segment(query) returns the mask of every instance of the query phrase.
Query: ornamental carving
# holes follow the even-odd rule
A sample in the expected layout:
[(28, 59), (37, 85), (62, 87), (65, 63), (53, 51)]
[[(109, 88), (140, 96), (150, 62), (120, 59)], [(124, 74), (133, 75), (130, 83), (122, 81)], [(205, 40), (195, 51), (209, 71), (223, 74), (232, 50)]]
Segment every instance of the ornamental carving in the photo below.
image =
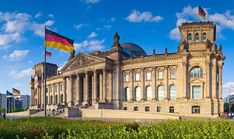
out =
[(69, 69), (71, 69), (81, 67), (86, 66), (92, 63), (95, 63), (95, 60), (93, 59), (91, 59), (87, 57), (83, 56), (79, 56), (69, 67)]

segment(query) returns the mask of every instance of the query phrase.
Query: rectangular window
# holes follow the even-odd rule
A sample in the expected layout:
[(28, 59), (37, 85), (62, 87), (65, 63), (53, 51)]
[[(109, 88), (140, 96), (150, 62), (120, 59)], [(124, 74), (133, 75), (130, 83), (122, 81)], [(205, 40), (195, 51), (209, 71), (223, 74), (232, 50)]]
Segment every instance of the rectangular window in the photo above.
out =
[(127, 74), (125, 74), (124, 78), (125, 82), (129, 82), (129, 75)]
[(152, 74), (149, 70), (146, 74), (146, 80), (152, 80)]
[(170, 113), (174, 113), (174, 107), (172, 105), (170, 108), (169, 106), (169, 111)]
[(192, 114), (199, 114), (200, 112), (200, 106), (192, 106)]
[(62, 85), (59, 85), (59, 90), (62, 91)]
[(158, 74), (158, 79), (163, 79), (163, 71), (159, 71)]
[(192, 92), (193, 96), (192, 94), (193, 99), (200, 99), (201, 97), (201, 87), (199, 86), (193, 86), (192, 88)]
[(138, 107), (134, 107), (134, 111), (138, 111)]
[(123, 107), (123, 110), (127, 110), (127, 107)]
[(135, 81), (140, 81), (140, 73), (136, 73), (135, 76)]
[(170, 70), (170, 79), (175, 79), (176, 77), (176, 70), (172, 69), (174, 70)]
[(145, 111), (148, 112), (150, 111), (150, 108), (149, 107), (145, 107)]
[(161, 107), (159, 106), (157, 106), (157, 112), (160, 112), (161, 111)]

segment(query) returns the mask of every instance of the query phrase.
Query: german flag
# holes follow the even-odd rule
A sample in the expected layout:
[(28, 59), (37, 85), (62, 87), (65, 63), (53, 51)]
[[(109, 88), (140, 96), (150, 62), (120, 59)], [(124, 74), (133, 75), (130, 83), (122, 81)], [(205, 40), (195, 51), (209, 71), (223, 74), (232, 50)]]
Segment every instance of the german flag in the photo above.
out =
[(51, 57), (52, 55), (53, 54), (47, 51), (45, 51), (45, 56), (47, 57)]
[(45, 28), (45, 46), (48, 47), (55, 48), (66, 51), (70, 53), (73, 53), (74, 49), (73, 44), (74, 40), (72, 40), (57, 33), (52, 31)]
[(206, 14), (204, 10), (199, 6), (198, 9), (198, 13), (200, 17), (205, 18)]

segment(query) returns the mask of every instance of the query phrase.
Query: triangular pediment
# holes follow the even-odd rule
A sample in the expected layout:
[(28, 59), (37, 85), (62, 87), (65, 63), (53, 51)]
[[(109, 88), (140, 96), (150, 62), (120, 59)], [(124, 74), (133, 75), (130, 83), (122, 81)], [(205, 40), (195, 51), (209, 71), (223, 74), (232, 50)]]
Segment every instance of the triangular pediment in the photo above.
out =
[(83, 67), (91, 65), (100, 63), (105, 62), (105, 58), (103, 58), (87, 54), (81, 53), (80, 53), (75, 56), (77, 57), (75, 57), (66, 64), (61, 70), (61, 72), (74, 69)]

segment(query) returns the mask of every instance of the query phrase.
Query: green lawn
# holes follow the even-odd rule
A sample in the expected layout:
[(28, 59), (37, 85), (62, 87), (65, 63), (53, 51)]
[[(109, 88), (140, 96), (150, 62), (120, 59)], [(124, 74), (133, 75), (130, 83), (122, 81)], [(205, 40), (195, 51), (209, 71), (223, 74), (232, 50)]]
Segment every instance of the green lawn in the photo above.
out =
[(191, 138), (234, 138), (234, 122), (226, 120), (206, 120), (172, 120), (164, 121), (156, 123), (147, 124), (112, 122), (95, 121), (73, 120), (64, 119), (56, 118), (25, 118), (23, 119), (12, 120), (10, 119), (0, 119), (0, 138), (7, 138), (11, 139), (18, 138), (57, 138), (67, 138), (71, 139), (76, 138), (108, 138), (112, 139), (131, 138), (137, 138), (141, 139), (148, 138), (182, 138), (186, 139)]

